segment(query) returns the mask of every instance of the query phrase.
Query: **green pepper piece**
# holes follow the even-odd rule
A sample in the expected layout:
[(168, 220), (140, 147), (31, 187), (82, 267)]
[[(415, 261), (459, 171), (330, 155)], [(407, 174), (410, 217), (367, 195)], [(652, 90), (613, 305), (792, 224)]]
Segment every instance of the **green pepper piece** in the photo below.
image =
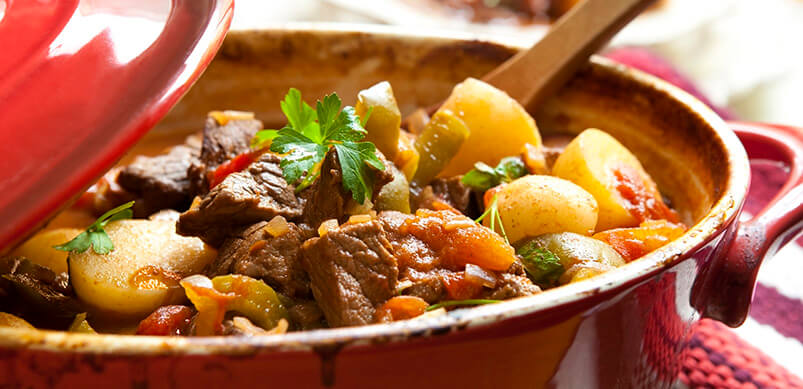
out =
[(367, 120), (364, 125), (367, 132), (364, 140), (371, 142), (390, 160), (395, 159), (398, 149), (401, 119), (401, 114), (390, 84), (384, 81), (359, 92), (355, 108), (355, 112), (364, 122), (367, 114)]
[(417, 187), (422, 187), (434, 179), (457, 153), (463, 143), (468, 137), (470, 132), (462, 120), (448, 110), (440, 110), (433, 116), (415, 142), (415, 147), (420, 155), (418, 167), (412, 181)]

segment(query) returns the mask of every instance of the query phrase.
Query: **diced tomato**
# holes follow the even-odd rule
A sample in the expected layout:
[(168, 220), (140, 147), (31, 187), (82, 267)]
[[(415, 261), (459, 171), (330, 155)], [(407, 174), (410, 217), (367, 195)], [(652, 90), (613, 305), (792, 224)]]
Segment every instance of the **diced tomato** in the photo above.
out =
[(209, 173), (208, 181), (209, 181), (210, 190), (219, 184), (230, 174), (242, 171), (255, 161), (258, 155), (250, 152), (241, 154), (226, 162), (217, 167), (214, 171)]
[(616, 189), (622, 198), (629, 202), (628, 212), (640, 222), (648, 220), (665, 220), (675, 223), (679, 222), (679, 217), (677, 213), (666, 205), (658, 194), (648, 190), (645, 184), (636, 171), (631, 167), (622, 165), (613, 170), (614, 175), (617, 183)]
[(472, 281), (467, 280), (463, 272), (458, 273), (450, 273), (442, 275), (441, 279), (450, 299), (455, 300), (464, 300), (477, 298), (483, 289), (482, 285)]
[(144, 335), (167, 336), (174, 335), (188, 335), (191, 320), (196, 311), (188, 306), (178, 305), (169, 305), (160, 307), (141, 322), (137, 329), (137, 335)]
[(461, 270), (468, 262), (488, 270), (501, 271), (506, 271), (516, 259), (513, 248), (499, 235), (487, 228), (475, 223), (469, 218), (461, 214), (447, 210), (435, 211), (421, 208), (417, 210), (414, 218), (407, 219), (400, 229), (403, 234), (409, 233), (424, 242), (436, 252), (441, 261), (442, 265), (455, 270)]
[(613, 229), (597, 233), (593, 237), (609, 244), (628, 262), (632, 261), (640, 257), (661, 247), (680, 236), (684, 233), (686, 229), (684, 225), (669, 222), (665, 220), (649, 220), (641, 223), (639, 227)]
[(383, 322), (404, 320), (416, 317), (424, 313), (429, 304), (421, 298), (413, 296), (395, 296), (387, 301), (378, 308), (376, 312), (376, 322)]

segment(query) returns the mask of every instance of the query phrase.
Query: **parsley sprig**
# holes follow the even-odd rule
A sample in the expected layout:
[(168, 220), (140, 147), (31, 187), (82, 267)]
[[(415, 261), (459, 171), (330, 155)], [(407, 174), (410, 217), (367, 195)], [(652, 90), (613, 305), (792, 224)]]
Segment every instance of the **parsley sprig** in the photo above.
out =
[(287, 125), (279, 130), (263, 130), (258, 132), (252, 141), (251, 146), (256, 149), (264, 148), (270, 141), (270, 151), (284, 155), (280, 163), (285, 180), (291, 184), (297, 184), (297, 193), (308, 186), (319, 176), (322, 160), (331, 148), (335, 148), (342, 171), (342, 181), (344, 189), (351, 192), (354, 200), (361, 204), (372, 195), (374, 178), (369, 168), (384, 170), (385, 166), (376, 154), (376, 147), (372, 142), (362, 141), (367, 132), (352, 106), (341, 107), (342, 101), (335, 92), (318, 101), (315, 110), (303, 101), (299, 90), (291, 88), (280, 105), (288, 121)]
[(492, 167), (482, 162), (475, 163), (474, 168), (465, 174), (461, 180), (463, 184), (477, 191), (485, 191), (502, 183), (508, 183), (519, 177), (524, 176), (527, 172), (524, 163), (518, 157), (507, 157), (502, 159), (496, 167)]
[(135, 201), (131, 201), (106, 212), (94, 222), (83, 232), (68, 242), (53, 247), (58, 250), (71, 252), (82, 253), (92, 247), (97, 254), (104, 255), (115, 249), (112, 241), (106, 233), (104, 228), (109, 222), (131, 218), (133, 215), (131, 208)]
[(557, 255), (548, 249), (541, 246), (535, 241), (530, 241), (517, 250), (517, 254), (520, 258), (527, 273), (534, 283), (543, 288), (551, 287), (556, 285), (559, 278), (566, 271)]

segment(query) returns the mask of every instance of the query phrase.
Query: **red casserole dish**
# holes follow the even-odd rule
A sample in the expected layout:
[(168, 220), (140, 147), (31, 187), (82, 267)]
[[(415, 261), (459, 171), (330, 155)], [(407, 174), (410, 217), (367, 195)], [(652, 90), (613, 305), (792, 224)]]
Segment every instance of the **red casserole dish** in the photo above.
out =
[[(387, 324), (292, 333), (281, 336), (241, 338), (167, 338), (0, 329), (0, 385), (40, 387), (145, 385), (155, 387), (182, 387), (252, 385), (307, 387), (327, 386), (440, 387), (635, 387), (668, 388), (676, 379), (690, 326), (704, 316), (735, 326), (745, 320), (759, 264), (802, 230), (803, 208), (801, 197), (803, 135), (794, 128), (746, 123), (726, 123), (695, 98), (659, 80), (596, 57), (534, 115), (544, 134), (575, 134), (591, 126), (608, 131), (635, 153), (691, 227), (682, 237), (636, 261), (597, 277), (532, 296), (454, 312), (447, 316)], [(381, 80), (390, 80), (404, 111), (441, 101), (456, 83), (469, 76), (480, 76), (515, 53), (519, 48), (465, 38), (363, 26), (353, 29), (303, 26), (230, 33), (207, 72), (139, 147), (169, 135), (179, 137), (198, 129), (207, 111), (226, 108), (254, 111), (267, 125), (282, 124), (277, 102), (290, 86), (298, 87), (311, 100), (333, 90), (344, 96), (355, 96), (358, 90)], [(749, 221), (738, 221), (750, 179), (749, 158), (773, 159), (790, 165), (789, 181), (769, 205)]]

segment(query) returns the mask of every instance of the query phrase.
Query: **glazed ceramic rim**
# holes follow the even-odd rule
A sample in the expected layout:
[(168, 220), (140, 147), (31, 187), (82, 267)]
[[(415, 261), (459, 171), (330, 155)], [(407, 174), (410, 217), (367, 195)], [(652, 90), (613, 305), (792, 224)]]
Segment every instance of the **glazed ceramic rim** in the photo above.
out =
[[(309, 351), (317, 348), (386, 343), (425, 337), (434, 337), (467, 328), (482, 326), (571, 304), (603, 293), (619, 291), (679, 263), (684, 254), (692, 253), (710, 241), (716, 232), (733, 221), (741, 207), (747, 193), (750, 171), (746, 152), (735, 134), (724, 121), (703, 103), (682, 90), (654, 77), (600, 57), (594, 57), (591, 61), (593, 66), (603, 68), (618, 76), (651, 87), (655, 92), (675, 101), (691, 114), (696, 115), (709, 126), (712, 135), (716, 137), (726, 156), (727, 180), (720, 198), (706, 215), (682, 236), (669, 244), (627, 265), (587, 280), (562, 286), (539, 294), (487, 305), (453, 311), (447, 315), (391, 323), (352, 327), (314, 330), (277, 335), (250, 337), (163, 337), (132, 335), (80, 334), (57, 331), (0, 328), (0, 348), (13, 349), (26, 348), (58, 352), (96, 353), (122, 355), (158, 355), (193, 354), (240, 355), (284, 351)], [(307, 32), (317, 34), (370, 35), (388, 38), (454, 41), (479, 40), (515, 49), (523, 48), (502, 39), (464, 33), (433, 30), (415, 32), (387, 26), (348, 24), (291, 23), (274, 25), (262, 29), (234, 31), (230, 34)]]

